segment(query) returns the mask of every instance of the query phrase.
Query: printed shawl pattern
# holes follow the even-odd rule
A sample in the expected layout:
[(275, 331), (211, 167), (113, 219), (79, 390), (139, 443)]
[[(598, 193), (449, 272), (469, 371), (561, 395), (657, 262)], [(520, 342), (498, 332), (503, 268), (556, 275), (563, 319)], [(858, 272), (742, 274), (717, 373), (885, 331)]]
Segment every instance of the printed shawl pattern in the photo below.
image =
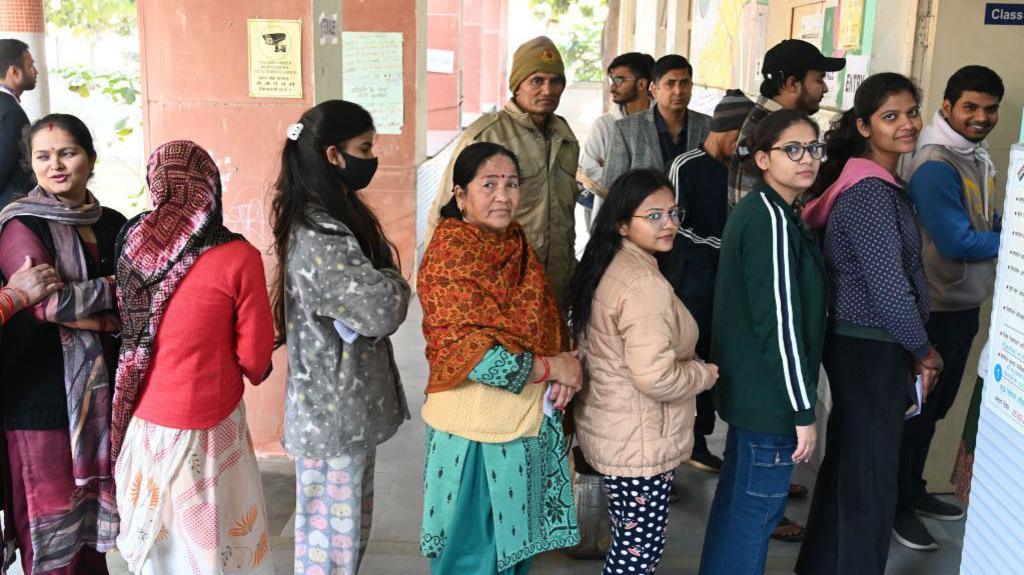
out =
[(152, 358), (154, 340), (170, 298), (194, 262), (207, 250), (243, 237), (229, 231), (223, 224), (221, 200), (220, 173), (211, 157), (198, 145), (189, 141), (172, 141), (159, 147), (151, 154), (148, 164), (148, 178), (154, 209), (126, 225), (119, 242), (117, 272), (117, 292), (122, 324), (122, 343), (115, 385), (111, 432), (111, 457), (116, 460)]
[[(113, 549), (119, 523), (115, 502), (109, 439), (109, 420), (111, 412), (111, 388), (100, 335), (93, 331), (61, 326), (59, 332), (63, 361), (74, 481), (78, 489), (66, 512), (48, 516), (30, 518), (30, 528), (34, 553), (35, 570), (46, 571), (66, 565), (83, 542), (93, 544), (99, 552)], [(55, 249), (55, 266), (65, 283), (74, 284), (89, 281), (86, 255), (76, 230), (77, 226), (91, 226), (99, 220), (103, 210), (91, 193), (87, 196), (91, 202), (72, 208), (38, 186), (25, 197), (15, 201), (0, 212), (0, 229), (14, 217), (31, 216), (46, 220)], [(75, 321), (87, 305), (83, 299), (60, 306), (63, 311), (56, 321)], [(73, 289), (65, 289), (51, 297), (78, 298), (85, 294)]]
[(427, 393), (450, 390), (463, 382), (488, 349), (499, 343), (512, 353), (530, 352), (544, 356), (553, 356), (565, 349), (568, 343), (567, 332), (542, 266), (519, 224), (514, 222), (501, 234), (493, 234), (455, 218), (447, 218), (439, 225), (425, 254), (418, 275), (419, 297), (423, 307), (423, 328), (430, 371)]

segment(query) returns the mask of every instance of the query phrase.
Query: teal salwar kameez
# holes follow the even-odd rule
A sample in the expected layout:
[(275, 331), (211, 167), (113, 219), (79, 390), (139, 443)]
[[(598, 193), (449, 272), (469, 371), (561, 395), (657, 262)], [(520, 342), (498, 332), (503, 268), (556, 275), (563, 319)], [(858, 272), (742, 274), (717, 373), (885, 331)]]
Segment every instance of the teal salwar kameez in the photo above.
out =
[[(481, 443), (427, 427), (425, 458), (425, 494), (420, 553), (431, 558), (431, 575), (521, 575), (527, 573), (533, 556), (548, 550), (572, 546), (580, 542), (560, 413), (544, 418), (539, 434), (503, 443)], [(497, 385), (515, 393), (521, 390), (533, 362), (495, 347), (481, 362), (469, 378), (491, 385)]]

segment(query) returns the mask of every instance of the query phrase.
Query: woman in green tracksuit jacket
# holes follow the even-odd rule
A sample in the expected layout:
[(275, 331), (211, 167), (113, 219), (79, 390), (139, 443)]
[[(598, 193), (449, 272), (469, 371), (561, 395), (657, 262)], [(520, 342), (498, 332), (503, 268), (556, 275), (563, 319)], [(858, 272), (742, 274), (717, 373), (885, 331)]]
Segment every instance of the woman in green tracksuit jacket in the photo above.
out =
[(808, 461), (815, 446), (814, 407), (826, 322), (826, 275), (821, 253), (811, 231), (804, 227), (792, 204), (812, 185), (824, 154), (817, 125), (802, 112), (781, 109), (765, 118), (753, 136), (752, 159), (761, 171), (764, 181), (737, 205), (730, 215), (723, 234), (714, 308), (711, 358), (722, 370), (714, 395), (719, 415), (730, 425), (722, 470), (708, 521), (700, 575), (743, 575), (763, 573), (769, 537), (783, 515), (794, 463)]

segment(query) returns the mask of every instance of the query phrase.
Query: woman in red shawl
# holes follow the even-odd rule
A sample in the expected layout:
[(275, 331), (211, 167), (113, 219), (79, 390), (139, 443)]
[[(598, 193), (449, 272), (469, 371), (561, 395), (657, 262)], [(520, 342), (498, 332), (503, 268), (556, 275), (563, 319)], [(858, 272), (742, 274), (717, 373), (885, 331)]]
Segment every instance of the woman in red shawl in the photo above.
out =
[(560, 414), (581, 385), (581, 367), (574, 353), (569, 353), (567, 332), (540, 262), (513, 217), (519, 204), (519, 168), (514, 154), (497, 144), (480, 142), (463, 149), (454, 165), (454, 198), (441, 212), (442, 219), (424, 256), (418, 277), (430, 374), (422, 416), (427, 424), (425, 496), (420, 552), (430, 558), (433, 575), (506, 575), (527, 573), (534, 554), (577, 544), (579, 538)]

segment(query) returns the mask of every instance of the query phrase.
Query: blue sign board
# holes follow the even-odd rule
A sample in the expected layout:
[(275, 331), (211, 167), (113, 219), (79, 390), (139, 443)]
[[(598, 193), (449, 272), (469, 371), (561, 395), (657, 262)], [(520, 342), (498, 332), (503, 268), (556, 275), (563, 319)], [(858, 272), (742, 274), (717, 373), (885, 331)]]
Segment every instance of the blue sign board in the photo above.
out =
[(985, 25), (1013, 25), (1024, 26), (1024, 4), (996, 3), (986, 3), (985, 8)]

